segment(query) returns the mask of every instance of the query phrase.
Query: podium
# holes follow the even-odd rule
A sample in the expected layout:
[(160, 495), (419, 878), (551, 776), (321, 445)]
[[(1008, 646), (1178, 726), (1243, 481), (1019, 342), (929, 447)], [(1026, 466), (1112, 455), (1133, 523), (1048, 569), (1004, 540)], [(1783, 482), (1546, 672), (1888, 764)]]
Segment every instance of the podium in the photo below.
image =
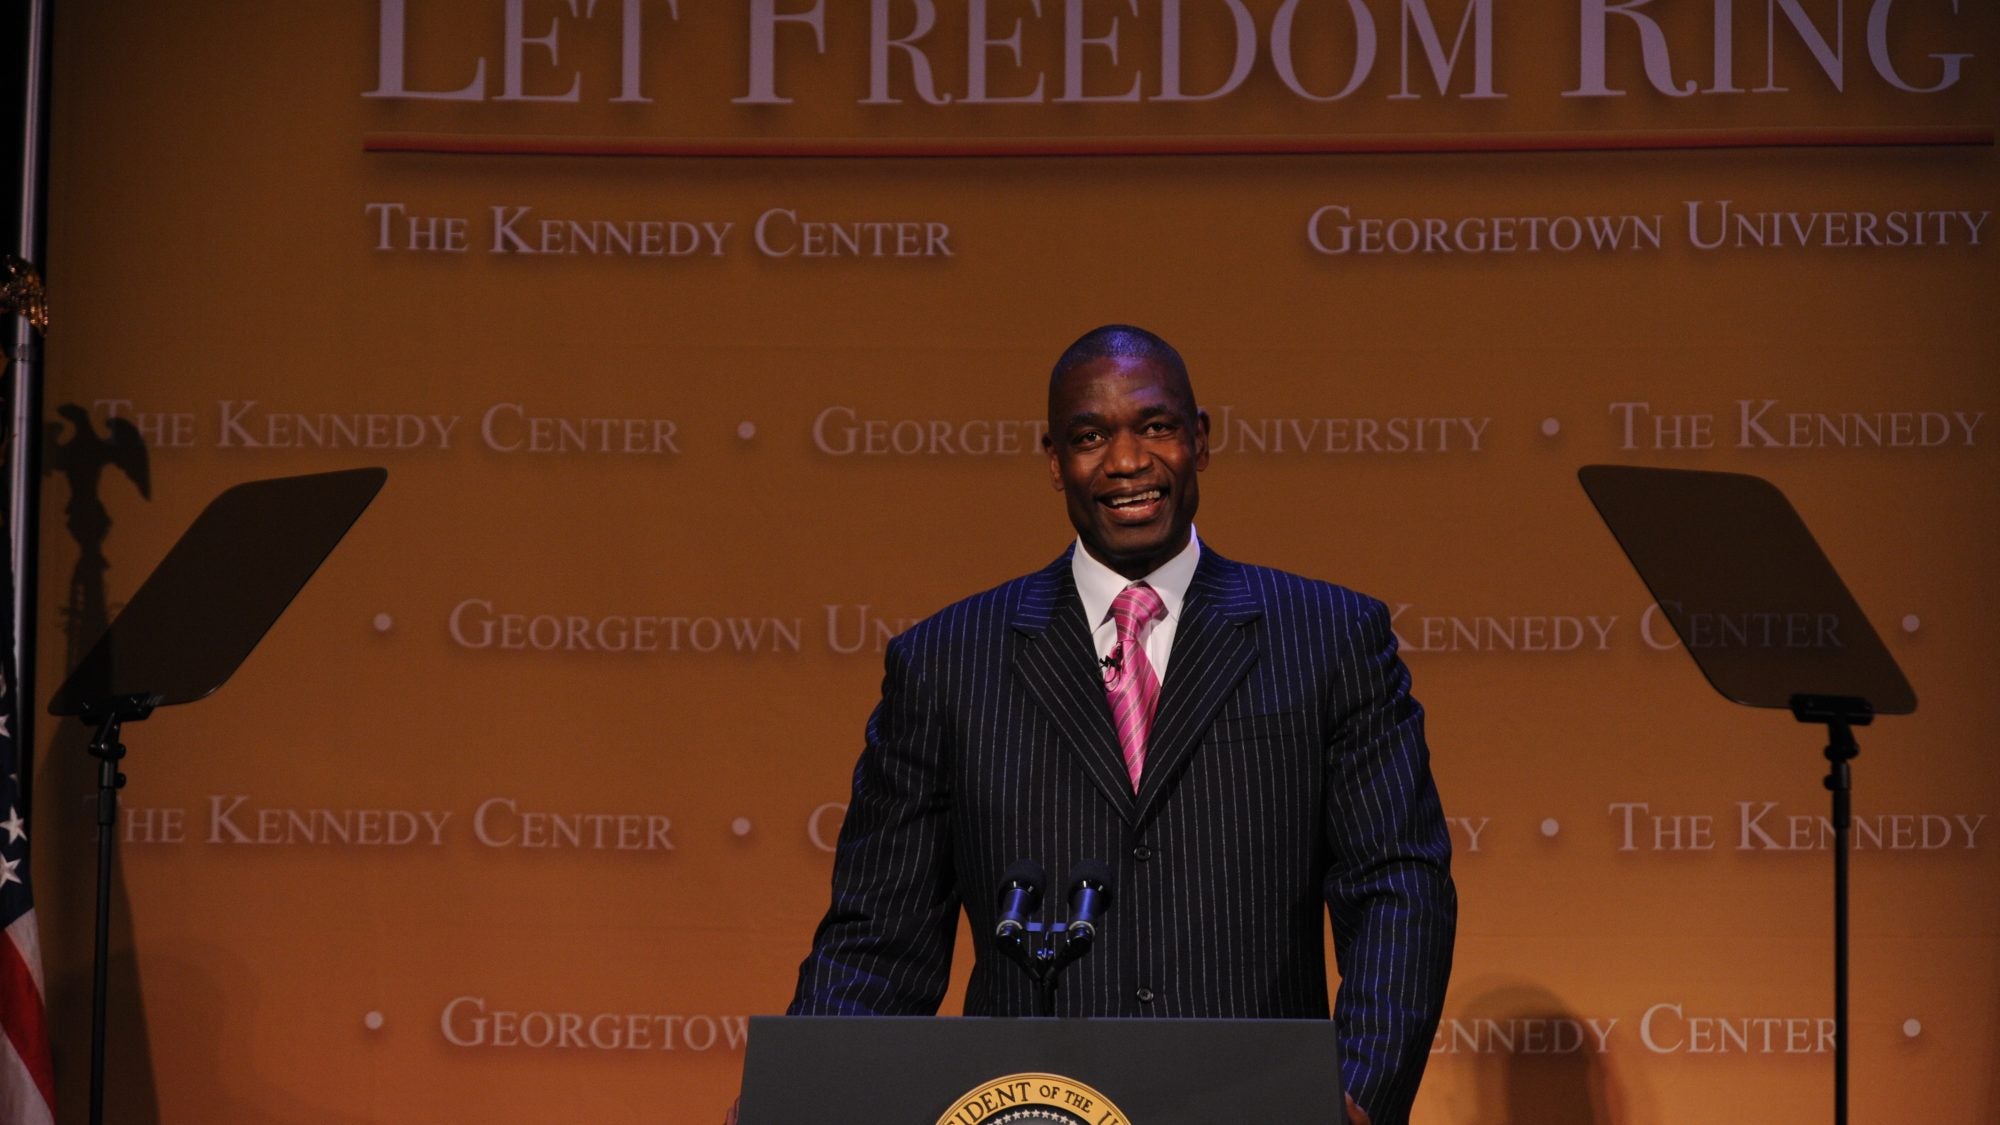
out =
[(1236, 1020), (871, 1017), (753, 1017), (750, 1021), (740, 1119), (743, 1125), (1175, 1125), (1191, 1122), (1343, 1122), (1337, 1027), (1329, 1020)]

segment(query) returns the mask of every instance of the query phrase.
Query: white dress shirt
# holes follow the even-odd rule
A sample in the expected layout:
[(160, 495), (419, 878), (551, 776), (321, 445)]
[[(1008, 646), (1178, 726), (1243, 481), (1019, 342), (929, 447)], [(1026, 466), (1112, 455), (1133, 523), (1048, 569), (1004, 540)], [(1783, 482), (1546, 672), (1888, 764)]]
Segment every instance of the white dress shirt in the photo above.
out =
[[(1169, 656), (1186, 597), (1200, 554), (1198, 535), (1191, 526), (1188, 543), (1182, 551), (1141, 579), (1160, 595), (1166, 612), (1148, 625), (1141, 638), (1147, 658), (1161, 682), (1165, 681)], [(1111, 605), (1119, 593), (1134, 583), (1090, 555), (1079, 538), (1072, 554), (1072, 574), (1100, 661), (1109, 656), (1117, 642), (1117, 625), (1111, 614)]]

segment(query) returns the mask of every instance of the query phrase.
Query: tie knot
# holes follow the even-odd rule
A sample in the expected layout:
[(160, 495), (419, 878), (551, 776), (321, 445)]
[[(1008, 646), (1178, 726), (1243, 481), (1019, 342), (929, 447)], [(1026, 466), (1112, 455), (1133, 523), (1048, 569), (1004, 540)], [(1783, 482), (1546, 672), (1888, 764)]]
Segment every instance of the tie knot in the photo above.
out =
[(1148, 624), (1165, 614), (1165, 606), (1157, 591), (1142, 582), (1129, 585), (1115, 597), (1110, 609), (1121, 637), (1135, 637)]

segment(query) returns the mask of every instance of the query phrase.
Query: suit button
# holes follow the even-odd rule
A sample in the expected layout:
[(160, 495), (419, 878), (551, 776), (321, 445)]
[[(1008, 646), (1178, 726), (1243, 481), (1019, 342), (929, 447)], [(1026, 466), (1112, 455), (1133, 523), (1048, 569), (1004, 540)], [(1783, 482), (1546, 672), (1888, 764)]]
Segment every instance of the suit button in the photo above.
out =
[(1149, 846), (1141, 844), (1135, 847), (1132, 852), (1133, 857), (1137, 860), (1142, 862), (1150, 860), (1153, 856), (1153, 851)]
[(1136, 990), (1135, 996), (1137, 1000), (1143, 1004), (1150, 1004), (1155, 998), (1155, 993), (1150, 989), (1145, 987), (1141, 987)]

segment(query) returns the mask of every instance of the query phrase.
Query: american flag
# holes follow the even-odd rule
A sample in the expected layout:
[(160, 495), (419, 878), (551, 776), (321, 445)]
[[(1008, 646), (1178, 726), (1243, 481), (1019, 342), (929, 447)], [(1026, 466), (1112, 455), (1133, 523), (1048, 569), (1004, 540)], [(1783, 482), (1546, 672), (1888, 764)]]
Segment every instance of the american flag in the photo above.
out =
[[(20, 805), (21, 792), (17, 744), (12, 732), (15, 703), (11, 656), (0, 654), (0, 808), (6, 815), (0, 822), (0, 927), (4, 927), (4, 938), (0, 938), (0, 1117), (0, 1121), (22, 1125), (52, 1125), (54, 1097), (53, 1069), (46, 1026), (41, 961), (29, 876), (27, 831)], [(11, 598), (0, 597), (0, 625), (11, 625)]]
[[(0, 814), (0, 931), (0, 1067), (0, 1121), (12, 1125), (53, 1125), (54, 1079), (45, 1015), (42, 969), (29, 875), (27, 826), (22, 805), (21, 756), (14, 732), (20, 702), (11, 651), (0, 651)], [(13, 637), (12, 569), (4, 550), (0, 550), (0, 639)], [(0, 521), (0, 548), (5, 546), (12, 513), (4, 511), (9, 492), (0, 473)]]

